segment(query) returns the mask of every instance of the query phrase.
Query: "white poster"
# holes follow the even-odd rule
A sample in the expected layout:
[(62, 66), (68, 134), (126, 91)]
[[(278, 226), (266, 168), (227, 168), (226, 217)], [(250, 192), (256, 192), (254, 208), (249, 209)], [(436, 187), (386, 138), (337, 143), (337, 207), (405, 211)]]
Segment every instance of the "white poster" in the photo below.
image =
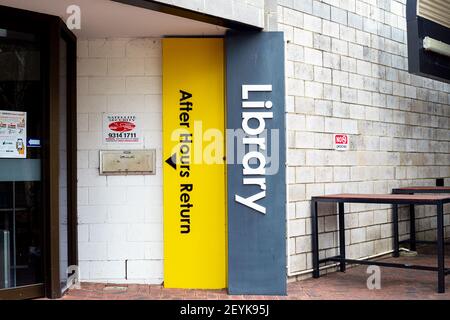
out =
[(117, 143), (136, 144), (142, 142), (141, 129), (137, 120), (137, 116), (134, 114), (110, 114), (105, 113), (103, 119), (103, 136), (104, 143)]
[(6, 111), (0, 109), (0, 158), (26, 158), (26, 145), (27, 141), (26, 124), (26, 112)]

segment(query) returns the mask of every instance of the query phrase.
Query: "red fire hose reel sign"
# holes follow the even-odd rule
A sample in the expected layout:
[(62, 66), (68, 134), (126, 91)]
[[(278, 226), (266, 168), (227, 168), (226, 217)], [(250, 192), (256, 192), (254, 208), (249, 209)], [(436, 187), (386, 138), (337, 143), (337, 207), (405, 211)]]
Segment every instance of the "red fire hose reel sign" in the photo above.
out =
[(333, 138), (334, 142), (334, 146), (335, 150), (341, 151), (345, 151), (349, 150), (349, 145), (350, 141), (349, 140), (349, 136), (345, 134), (334, 134)]

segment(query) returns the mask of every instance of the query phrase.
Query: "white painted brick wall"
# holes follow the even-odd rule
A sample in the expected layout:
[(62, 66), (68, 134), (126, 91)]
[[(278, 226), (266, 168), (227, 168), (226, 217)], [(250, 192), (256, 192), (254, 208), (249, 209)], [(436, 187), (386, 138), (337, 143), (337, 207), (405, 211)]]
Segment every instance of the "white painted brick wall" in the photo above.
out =
[[(448, 186), (450, 178), (450, 85), (409, 74), (407, 68), (405, 1), (383, 0), (278, 0), (278, 29), (284, 31), (286, 43), (286, 61), (288, 148), (289, 237), (288, 241), (289, 269), (292, 274), (311, 269), (310, 220), (310, 196), (344, 192), (357, 193), (389, 193), (395, 187), (414, 185), (434, 185), (436, 178), (443, 177)], [(390, 206), (356, 205), (346, 206), (347, 250), (350, 257), (357, 258), (392, 250), (392, 228)], [(321, 257), (337, 254), (336, 210), (324, 210), (319, 220)], [(417, 226), (419, 239), (433, 239), (435, 235), (434, 209), (417, 207)], [(350, 150), (346, 152), (333, 151), (332, 133), (348, 133), (351, 140)], [(407, 237), (409, 226), (407, 221), (400, 223), (401, 238)], [(403, 220), (408, 220), (408, 212), (402, 209), (399, 216)], [(450, 215), (446, 215), (445, 220), (450, 222)], [(445, 233), (450, 237), (450, 226)], [(449, 213), (450, 205), (445, 210)]]
[[(162, 170), (161, 166), (162, 134), (162, 82), (161, 43), (159, 39), (95, 39), (79, 41), (78, 62), (78, 226), (79, 259), (82, 280), (121, 283), (150, 283), (159, 284), (163, 281)], [(157, 149), (157, 162), (156, 176), (99, 176), (99, 150), (112, 149)], [(141, 119), (144, 141), (142, 145), (119, 145), (115, 146), (102, 144), (102, 115), (106, 112), (135, 112)]]

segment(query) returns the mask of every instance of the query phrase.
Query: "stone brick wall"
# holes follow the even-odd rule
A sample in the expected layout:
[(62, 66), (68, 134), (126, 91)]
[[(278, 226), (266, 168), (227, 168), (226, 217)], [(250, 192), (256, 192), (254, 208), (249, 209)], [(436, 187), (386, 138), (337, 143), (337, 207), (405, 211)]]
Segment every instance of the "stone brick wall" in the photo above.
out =
[(207, 14), (241, 22), (263, 28), (264, 26), (264, 0), (159, 0), (158, 2), (165, 3), (185, 8)]
[[(78, 212), (79, 262), (82, 281), (101, 281), (141, 283), (161, 283), (163, 279), (162, 190), (162, 161), (161, 157), (162, 141), (162, 97), (161, 44), (159, 39), (98, 39), (78, 42)], [(102, 143), (102, 116), (104, 112), (119, 113), (133, 112), (138, 116), (143, 130), (144, 142), (140, 145), (117, 145), (113, 148), (126, 149), (157, 149), (157, 164), (156, 175), (148, 176), (99, 176), (99, 151), (113, 147)]]
[[(311, 196), (344, 192), (369, 193), (389, 193), (394, 187), (414, 185), (435, 185), (435, 178), (444, 178), (447, 186), (450, 182), (450, 85), (409, 74), (407, 70), (407, 56), (405, 6), (407, 0), (278, 0), (278, 29), (284, 31), (287, 43), (286, 60), (288, 143), (288, 182), (289, 204), (288, 220), (289, 274), (293, 276), (305, 273), (311, 266), (311, 233), (309, 201)], [(346, 206), (347, 252), (350, 257), (360, 258), (391, 250), (391, 214), (388, 206), (355, 204)], [(321, 257), (337, 255), (336, 206), (323, 207), (319, 223), (321, 249)], [(418, 238), (433, 240), (435, 233), (434, 209), (423, 207), (417, 210)], [(345, 152), (333, 151), (332, 133), (348, 133), (351, 140), (350, 150)], [(400, 233), (405, 239), (409, 230), (408, 213), (403, 208), (400, 212)], [(450, 227), (445, 234), (450, 237)], [(446, 216), (447, 225), (450, 219)]]

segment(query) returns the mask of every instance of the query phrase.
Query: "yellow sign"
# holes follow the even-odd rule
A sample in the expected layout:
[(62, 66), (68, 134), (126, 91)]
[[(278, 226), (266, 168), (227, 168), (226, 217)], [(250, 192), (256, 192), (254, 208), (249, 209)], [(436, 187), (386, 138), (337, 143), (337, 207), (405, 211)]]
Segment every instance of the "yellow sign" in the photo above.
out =
[(224, 47), (222, 39), (171, 39), (163, 39), (163, 131), (164, 183), (164, 287), (176, 288), (218, 289), (226, 287), (226, 207), (224, 149), (225, 108), (224, 101)]

